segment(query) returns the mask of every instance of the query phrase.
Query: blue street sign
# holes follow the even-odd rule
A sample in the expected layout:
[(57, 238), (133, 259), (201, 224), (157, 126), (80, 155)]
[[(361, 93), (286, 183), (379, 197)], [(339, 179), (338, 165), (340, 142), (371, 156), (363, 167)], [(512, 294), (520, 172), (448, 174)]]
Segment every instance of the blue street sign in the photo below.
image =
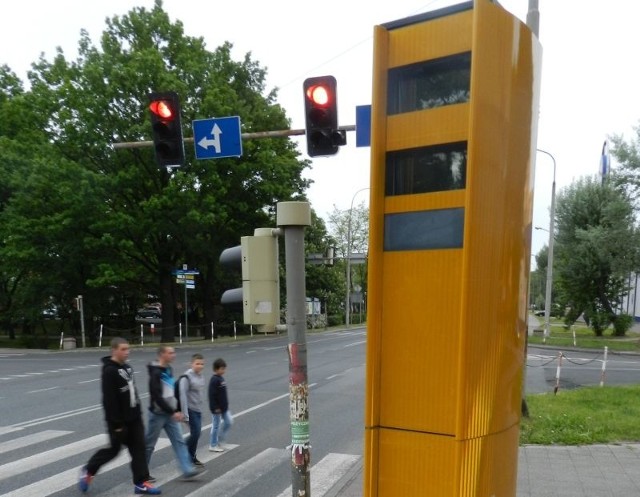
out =
[(193, 121), (193, 133), (196, 159), (208, 159), (228, 157), (238, 157), (242, 155), (242, 143), (240, 127), (240, 120), (239, 116), (231, 116), (233, 117), (216, 118), (196, 120)]
[(356, 106), (356, 147), (365, 147), (370, 146), (371, 136), (371, 105), (362, 105), (360, 106)]

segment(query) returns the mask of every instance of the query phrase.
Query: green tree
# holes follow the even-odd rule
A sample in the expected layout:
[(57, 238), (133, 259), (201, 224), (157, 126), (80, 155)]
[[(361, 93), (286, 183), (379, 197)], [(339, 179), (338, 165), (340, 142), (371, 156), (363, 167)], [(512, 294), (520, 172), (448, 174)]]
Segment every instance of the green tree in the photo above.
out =
[(156, 168), (151, 149), (112, 150), (113, 142), (143, 140), (151, 135), (145, 96), (151, 91), (175, 90), (180, 96), (186, 137), (192, 132), (187, 126), (193, 119), (213, 116), (240, 115), (243, 132), (289, 128), (290, 124), (273, 91), (265, 91), (266, 71), (247, 54), (240, 63), (231, 59), (231, 45), (225, 44), (210, 52), (202, 39), (185, 35), (181, 21), (172, 23), (158, 0), (153, 9), (135, 8), (124, 16), (109, 18), (99, 46), (94, 46), (87, 32), (81, 34), (78, 59), (70, 62), (59, 49), (52, 62), (41, 58), (30, 73), (32, 102), (48, 120), (43, 128), (60, 156), (81, 168), (95, 185), (92, 218), (82, 239), (69, 242), (83, 244), (100, 258), (85, 282), (96, 288), (136, 289), (139, 295), (159, 295), (163, 306), (162, 339), (173, 340), (177, 318), (175, 305), (183, 294), (174, 282), (171, 271), (185, 263), (200, 270), (195, 301), (201, 305), (207, 320), (212, 320), (222, 312), (216, 305), (227, 278), (219, 269), (218, 256), (223, 248), (238, 243), (239, 236), (252, 233), (255, 227), (274, 225), (275, 202), (300, 198), (308, 183), (300, 176), (306, 165), (290, 140), (276, 139), (244, 141), (242, 158), (196, 161), (188, 148), (186, 167), (171, 171)]
[[(336, 249), (337, 255), (342, 258), (341, 264), (343, 268), (346, 282), (347, 270), (346, 258), (351, 254), (357, 253), (366, 255), (368, 253), (369, 231), (369, 210), (363, 202), (350, 209), (341, 210), (334, 206), (334, 209), (329, 216), (329, 224), (330, 228), (329, 232), (336, 241)], [(354, 264), (352, 259), (351, 268), (351, 287), (360, 286), (363, 292), (367, 293), (367, 264)]]
[(630, 196), (637, 202), (640, 191), (640, 126), (634, 128), (635, 136), (629, 141), (625, 141), (622, 135), (616, 135), (611, 138), (612, 145), (611, 149), (611, 153), (617, 160), (618, 166), (610, 178), (615, 184), (629, 192)]
[(628, 290), (626, 280), (628, 274), (638, 268), (640, 235), (635, 223), (633, 205), (627, 193), (613, 184), (586, 177), (576, 182), (561, 192), (558, 197), (556, 212), (557, 221), (555, 274), (562, 301), (572, 308), (572, 315), (577, 316), (584, 312), (596, 335), (600, 336), (610, 323), (615, 323), (618, 318), (616, 311)]
[(68, 243), (75, 238), (73, 223), (66, 224), (65, 208), (82, 212), (78, 219), (86, 220), (88, 217), (79, 196), (74, 194), (82, 189), (76, 178), (72, 178), (72, 164), (63, 161), (43, 131), (47, 121), (32, 100), (30, 92), (25, 92), (19, 79), (4, 65), (0, 70), (0, 170), (3, 180), (0, 190), (0, 324), (15, 339), (15, 329), (19, 322), (25, 330), (31, 331), (37, 321), (42, 321), (41, 312), (52, 298), (67, 301), (62, 288), (70, 282), (62, 278), (63, 266), (80, 261), (88, 262), (87, 258), (66, 259), (68, 247), (78, 251), (82, 245)]
[[(307, 296), (319, 298), (330, 316), (339, 315), (343, 306), (345, 291), (345, 285), (344, 274), (341, 270), (341, 266), (336, 264), (334, 259), (333, 265), (306, 263), (306, 288)], [(305, 241), (307, 257), (311, 254), (328, 254), (329, 249), (335, 248), (336, 242), (334, 238), (328, 234), (324, 220), (311, 210), (312, 224), (305, 231)], [(342, 319), (336, 319), (337, 322), (342, 322)]]
[(530, 294), (529, 301), (531, 305), (535, 306), (536, 310), (544, 309), (546, 286), (546, 276), (548, 260), (548, 246), (544, 245), (535, 256), (536, 264), (536, 270), (530, 273), (530, 285), (529, 283)]

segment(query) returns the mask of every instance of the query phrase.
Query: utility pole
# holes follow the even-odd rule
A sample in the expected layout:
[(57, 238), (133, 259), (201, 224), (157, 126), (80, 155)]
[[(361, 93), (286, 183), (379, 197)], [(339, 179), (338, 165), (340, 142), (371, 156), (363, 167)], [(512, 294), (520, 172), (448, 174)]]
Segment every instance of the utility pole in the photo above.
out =
[(286, 287), (287, 303), (287, 314), (286, 318), (288, 337), (289, 380), (292, 486), (292, 497), (302, 496), (310, 497), (310, 449), (308, 388), (307, 367), (305, 263), (304, 242), (304, 227), (311, 225), (310, 206), (309, 202), (279, 202), (277, 206), (277, 226), (283, 230), (285, 245)]
[(544, 344), (550, 335), (550, 317), (552, 302), (553, 261), (554, 253), (554, 232), (556, 193), (556, 162), (554, 156), (550, 153), (541, 149), (537, 149), (537, 151), (543, 153), (551, 158), (553, 162), (553, 177), (550, 211), (549, 239), (548, 244), (547, 273), (546, 280), (545, 303), (545, 326), (543, 338)]
[(529, 0), (529, 4), (527, 16), (526, 23), (536, 37), (539, 37), (539, 25), (540, 15), (538, 5), (538, 0)]
[(348, 218), (346, 262), (346, 285), (345, 310), (345, 323), (348, 328), (351, 323), (351, 265), (352, 225), (353, 203), (358, 193), (371, 189), (368, 187), (357, 190), (353, 195), (350, 206)]
[(77, 306), (80, 313), (80, 321), (81, 331), (82, 347), (86, 349), (86, 340), (85, 329), (84, 316), (83, 303), (83, 299), (82, 295), (78, 295), (77, 299)]

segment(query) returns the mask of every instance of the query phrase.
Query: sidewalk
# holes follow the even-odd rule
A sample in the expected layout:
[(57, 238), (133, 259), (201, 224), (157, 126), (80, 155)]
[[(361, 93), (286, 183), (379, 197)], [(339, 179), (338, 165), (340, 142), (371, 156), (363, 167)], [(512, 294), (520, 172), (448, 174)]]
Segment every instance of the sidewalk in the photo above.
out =
[[(640, 444), (622, 444), (616, 445), (566, 446), (523, 446), (519, 451), (517, 497), (615, 497), (640, 495)], [(325, 497), (363, 497), (362, 472), (362, 464), (358, 464), (327, 493)]]

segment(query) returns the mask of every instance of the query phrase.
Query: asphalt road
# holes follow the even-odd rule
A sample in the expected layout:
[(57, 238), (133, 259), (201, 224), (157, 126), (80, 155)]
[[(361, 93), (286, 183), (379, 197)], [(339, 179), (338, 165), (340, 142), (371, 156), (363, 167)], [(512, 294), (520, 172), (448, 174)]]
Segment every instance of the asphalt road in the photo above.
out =
[[(100, 358), (107, 353), (95, 350), (57, 353), (13, 353), (0, 355), (0, 497), (13, 496), (25, 497), (50, 495), (62, 497), (77, 494), (75, 484), (78, 470), (93, 452), (105, 443), (103, 417), (100, 401)], [(284, 448), (290, 443), (289, 421), (287, 336), (281, 335), (237, 342), (178, 346), (175, 368), (177, 374), (186, 369), (192, 352), (201, 352), (205, 355), (207, 378), (211, 373), (211, 364), (216, 357), (224, 357), (228, 365), (226, 374), (231, 408), (236, 420), (228, 439), (231, 449), (223, 454), (208, 453), (208, 428), (203, 431), (198, 457), (208, 466), (208, 473), (196, 482), (180, 482), (173, 454), (166, 439), (161, 438), (150, 465), (151, 473), (159, 479), (165, 494), (194, 497), (204, 495), (249, 497), (281, 495), (291, 483), (290, 452)], [(312, 465), (319, 463), (315, 479), (316, 489), (327, 487), (361, 457), (364, 395), (365, 330), (353, 328), (347, 331), (309, 334), (307, 340)], [(91, 490), (93, 496), (132, 495), (127, 457), (125, 453), (114, 469), (106, 468), (94, 481)], [(146, 364), (155, 357), (154, 351), (133, 348), (130, 358), (144, 407), (148, 405)], [(207, 427), (212, 421), (206, 415), (202, 423)], [(324, 495), (318, 489), (313, 496)]]
[[(572, 350), (535, 347), (530, 346), (528, 350), (526, 388), (527, 393), (541, 393), (551, 391), (558, 385), (560, 389), (571, 389), (583, 386), (598, 386), (602, 380), (607, 385), (640, 384), (640, 356), (636, 354), (622, 354), (609, 351), (603, 372), (604, 350), (593, 351), (587, 350)], [(562, 352), (562, 362), (558, 359)]]
[[(78, 470), (95, 450), (105, 443), (103, 416), (100, 400), (100, 358), (108, 352), (93, 349), (50, 353), (19, 351), (0, 353), (0, 497), (70, 496), (78, 494), (75, 486)], [(230, 450), (219, 455), (207, 450), (208, 427), (203, 430), (198, 457), (206, 463), (209, 472), (196, 482), (180, 482), (173, 454), (166, 439), (161, 438), (151, 462), (151, 472), (160, 480), (164, 493), (181, 497), (215, 496), (220, 497), (290, 497), (291, 469), (287, 447), (289, 441), (287, 336), (281, 335), (236, 342), (177, 346), (176, 375), (186, 369), (192, 352), (202, 352), (205, 357), (207, 378), (211, 373), (211, 364), (216, 357), (224, 357), (229, 366), (226, 375), (235, 423), (229, 437)], [(311, 434), (312, 496), (323, 497), (336, 481), (360, 461), (363, 451), (363, 418), (366, 332), (363, 328), (344, 331), (308, 334), (308, 367)], [(559, 383), (560, 389), (599, 384), (602, 378), (603, 352), (564, 351)], [(527, 393), (553, 392), (556, 382), (559, 350), (531, 347), (528, 352), (526, 385)], [(99, 497), (132, 495), (127, 455), (123, 451), (122, 457), (98, 475), (91, 489), (91, 495)], [(640, 356), (608, 354), (604, 384), (640, 383)], [(137, 382), (144, 406), (148, 405), (146, 364), (154, 358), (155, 350), (134, 348), (129, 359), (136, 372)], [(207, 427), (211, 421), (205, 416), (203, 424)]]

